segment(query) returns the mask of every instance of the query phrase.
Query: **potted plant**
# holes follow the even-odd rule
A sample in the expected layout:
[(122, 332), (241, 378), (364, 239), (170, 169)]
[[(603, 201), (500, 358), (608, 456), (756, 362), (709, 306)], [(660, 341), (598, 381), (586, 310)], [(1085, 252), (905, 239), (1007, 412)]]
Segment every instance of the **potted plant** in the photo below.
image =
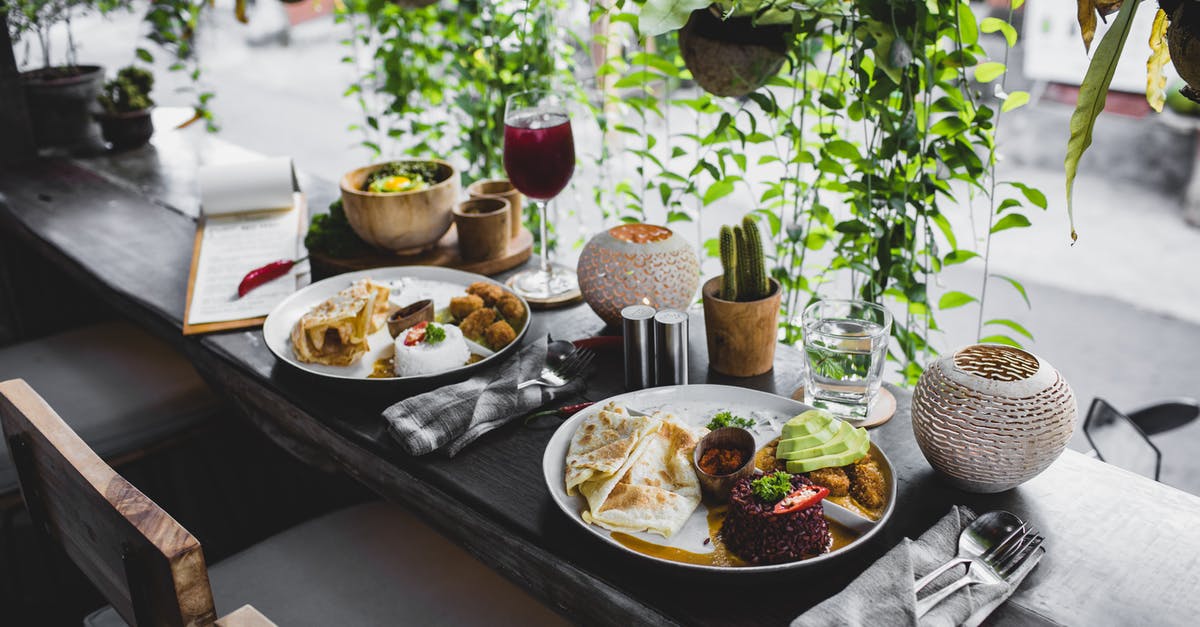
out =
[(105, 83), (102, 91), (97, 100), (104, 111), (96, 116), (100, 123), (104, 139), (112, 145), (114, 149), (127, 149), (139, 147), (148, 142), (154, 131), (151, 112), (154, 103), (149, 95), (154, 83), (154, 78), (150, 71), (130, 65), (120, 70), (116, 78)]
[(780, 284), (766, 273), (761, 233), (754, 217), (747, 215), (740, 226), (722, 226), (720, 233), (720, 249), (723, 274), (707, 281), (702, 289), (706, 334), (710, 365), (718, 373), (740, 377), (756, 376), (772, 370), (777, 339), (781, 293)]

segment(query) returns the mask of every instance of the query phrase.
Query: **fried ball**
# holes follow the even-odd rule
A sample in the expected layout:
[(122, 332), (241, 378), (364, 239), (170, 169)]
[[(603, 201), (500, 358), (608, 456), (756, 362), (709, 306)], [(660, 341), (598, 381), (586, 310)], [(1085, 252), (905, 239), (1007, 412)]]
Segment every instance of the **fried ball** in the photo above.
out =
[(852, 477), (850, 488), (850, 494), (862, 505), (870, 509), (879, 509), (885, 505), (887, 487), (882, 473), (877, 464), (869, 455), (847, 467)]
[(489, 347), (494, 350), (499, 350), (512, 343), (516, 339), (516, 334), (512, 327), (505, 321), (498, 321), (488, 326), (484, 333), (485, 340)]
[(830, 491), (830, 496), (837, 497), (846, 496), (849, 492), (851, 482), (847, 474), (843, 468), (837, 467), (819, 469), (809, 472), (808, 477), (814, 484), (828, 488)]
[(467, 289), (467, 293), (480, 297), (487, 306), (491, 307), (501, 298), (506, 295), (502, 287), (491, 283), (481, 281), (470, 284)]
[(473, 294), (451, 298), (449, 307), (451, 315), (457, 320), (462, 320), (466, 318), (473, 312), (482, 308), (484, 305), (482, 298)]
[(500, 314), (507, 320), (521, 320), (525, 315), (525, 308), (520, 299), (511, 294), (506, 293), (496, 301), (496, 307)]
[(459, 327), (465, 338), (476, 339), (483, 337), (485, 331), (495, 320), (496, 311), (489, 308), (478, 309), (471, 313), (460, 323)]

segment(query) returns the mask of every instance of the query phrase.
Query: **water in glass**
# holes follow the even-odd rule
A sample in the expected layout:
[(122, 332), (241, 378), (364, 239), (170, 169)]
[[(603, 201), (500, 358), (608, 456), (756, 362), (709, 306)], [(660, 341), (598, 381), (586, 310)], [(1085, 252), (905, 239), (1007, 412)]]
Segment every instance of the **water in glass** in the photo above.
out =
[(848, 418), (866, 418), (881, 386), (890, 329), (890, 316), (880, 322), (875, 320), (882, 316), (860, 315), (862, 307), (851, 306), (813, 309), (818, 303), (806, 310), (804, 317), (804, 347), (806, 359), (805, 402), (814, 406)]

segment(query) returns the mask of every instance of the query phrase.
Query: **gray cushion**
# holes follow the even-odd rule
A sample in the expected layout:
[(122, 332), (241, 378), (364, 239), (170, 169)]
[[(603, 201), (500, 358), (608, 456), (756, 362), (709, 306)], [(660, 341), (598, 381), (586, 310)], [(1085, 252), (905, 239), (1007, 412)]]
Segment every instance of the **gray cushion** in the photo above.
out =
[[(344, 509), (292, 528), (211, 567), (209, 575), (218, 614), (224, 615), (248, 603), (279, 626), (468, 625), (566, 625), (562, 618), (398, 506), (379, 502)], [(85, 619), (85, 627), (122, 627), (126, 624), (112, 608), (104, 608)]]
[[(217, 411), (217, 400), (189, 363), (167, 344), (124, 322), (103, 323), (0, 349), (0, 381), (18, 378), (26, 380), (100, 456), (107, 458), (136, 450), (195, 423)], [(6, 446), (0, 446), (0, 495), (16, 489), (16, 475)]]

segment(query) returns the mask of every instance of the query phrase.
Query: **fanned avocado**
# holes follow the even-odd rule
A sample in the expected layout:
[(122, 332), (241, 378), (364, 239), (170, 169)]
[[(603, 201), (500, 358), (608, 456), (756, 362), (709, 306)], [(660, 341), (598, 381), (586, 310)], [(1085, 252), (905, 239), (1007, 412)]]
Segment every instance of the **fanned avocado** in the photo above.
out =
[(848, 423), (843, 421), (838, 421), (838, 429), (832, 438), (807, 448), (784, 451), (777, 449), (777, 457), (788, 460), (801, 460), (851, 451), (861, 447), (860, 440), (867, 438), (865, 430), (856, 429)]
[(781, 439), (785, 440), (813, 434), (822, 430), (834, 421), (833, 417), (826, 412), (818, 410), (808, 410), (788, 420), (782, 428)]
[(830, 423), (820, 428), (820, 430), (810, 434), (785, 439), (781, 439), (777, 447), (776, 457), (785, 458), (792, 453), (797, 451), (809, 449), (827, 442), (835, 437), (838, 431), (838, 424)]
[(787, 471), (791, 473), (804, 473), (823, 468), (844, 466), (853, 463), (866, 455), (870, 446), (870, 438), (862, 438), (856, 446), (845, 452), (831, 454), (800, 460), (791, 460), (787, 462)]

